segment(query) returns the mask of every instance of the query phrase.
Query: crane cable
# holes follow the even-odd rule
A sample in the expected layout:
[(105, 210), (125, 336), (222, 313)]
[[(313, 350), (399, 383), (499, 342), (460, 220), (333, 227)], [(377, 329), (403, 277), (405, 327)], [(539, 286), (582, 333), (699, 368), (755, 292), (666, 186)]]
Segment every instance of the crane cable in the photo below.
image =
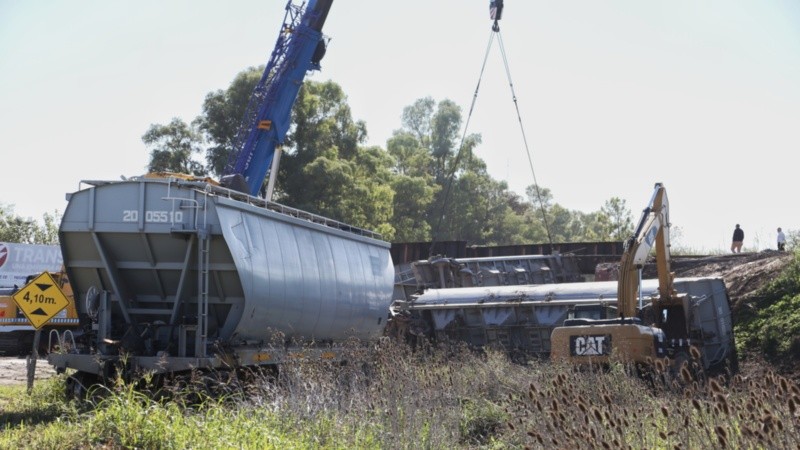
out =
[(495, 34), (498, 36), (498, 41), (518, 120), (531, 172), (533, 177), (536, 196), (539, 203), (544, 224), (551, 250), (553, 252), (553, 241), (544, 206), (533, 166), (532, 158), (521, 116), (511, 76), (507, 58), (498, 22), (495, 20), (492, 29), (477, 83), (459, 146), (459, 150), (453, 163), (449, 174), (442, 203), (441, 213), (433, 234), (429, 255), (433, 255), (436, 242), (436, 236), (441, 227), (445, 215), (445, 211), (452, 185), (464, 148), (467, 132), (478, 94)]
[(553, 241), (544, 206), (535, 173), (531, 154), (521, 116), (512, 80), (501, 33), (498, 26), (492, 30), (496, 31), (503, 60), (518, 120), (533, 180), (537, 198), (542, 213), (542, 217), (552, 252), (553, 248)]

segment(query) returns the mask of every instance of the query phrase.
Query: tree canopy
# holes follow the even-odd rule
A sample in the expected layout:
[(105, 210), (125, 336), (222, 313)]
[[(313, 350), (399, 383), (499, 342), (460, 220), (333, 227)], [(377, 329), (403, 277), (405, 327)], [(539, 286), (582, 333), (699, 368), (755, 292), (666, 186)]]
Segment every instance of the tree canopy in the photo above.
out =
[(30, 218), (23, 218), (15, 213), (13, 205), (5, 205), (0, 202), (0, 242), (55, 245), (58, 244), (58, 228), (57, 224), (60, 220), (58, 212), (51, 214), (45, 213), (41, 224)]
[[(353, 118), (345, 92), (337, 83), (308, 81), (302, 85), (292, 111), (291, 125), (285, 141), (273, 199), (286, 205), (380, 232), (385, 239), (401, 242), (462, 240), (474, 245), (509, 245), (553, 242), (621, 240), (633, 231), (631, 215), (623, 200), (611, 197), (598, 211), (587, 213), (568, 210), (554, 201), (553, 193), (546, 187), (531, 185), (523, 197), (511, 191), (504, 181), (495, 180), (487, 171), (485, 163), (473, 152), (482, 142), (479, 134), (462, 135), (462, 109), (450, 100), (419, 99), (402, 110), (400, 126), (386, 143), (386, 148), (366, 145), (367, 124)], [(241, 117), (263, 69), (251, 67), (238, 74), (227, 89), (210, 92), (205, 99), (202, 113), (189, 124), (177, 118), (166, 125), (153, 124), (141, 139), (151, 150), (150, 171), (172, 171), (219, 177), (233, 151)], [(200, 155), (205, 155), (205, 163), (197, 162)]]
[(202, 150), (202, 137), (195, 127), (186, 123), (180, 119), (174, 118), (168, 125), (153, 124), (143, 136), (142, 140), (151, 150), (148, 170), (152, 172), (175, 172), (196, 175), (205, 175), (206, 170), (203, 165), (192, 158), (194, 154), (199, 154)]

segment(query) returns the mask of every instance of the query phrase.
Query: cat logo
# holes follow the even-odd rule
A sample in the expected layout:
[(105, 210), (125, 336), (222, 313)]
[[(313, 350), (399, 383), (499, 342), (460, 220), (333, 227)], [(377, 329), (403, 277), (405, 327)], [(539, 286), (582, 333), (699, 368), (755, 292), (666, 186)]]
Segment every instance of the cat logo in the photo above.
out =
[(596, 356), (609, 355), (611, 348), (611, 335), (589, 335), (585, 336), (570, 336), (570, 352), (572, 356)]

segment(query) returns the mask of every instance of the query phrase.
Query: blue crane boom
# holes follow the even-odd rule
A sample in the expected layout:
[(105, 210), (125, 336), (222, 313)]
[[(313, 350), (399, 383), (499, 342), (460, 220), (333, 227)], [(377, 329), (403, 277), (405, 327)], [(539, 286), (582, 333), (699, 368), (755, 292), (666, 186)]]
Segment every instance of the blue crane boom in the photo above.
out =
[(256, 196), (259, 192), (275, 155), (276, 147), (283, 143), (290, 124), (292, 108), (307, 71), (320, 69), (320, 61), (324, 55), (326, 42), (321, 30), (333, 0), (311, 0), (306, 4), (295, 5), (289, 0), (286, 6), (284, 21), (276, 43), (262, 76), (252, 94), (235, 140), (235, 146), (223, 173), (222, 185)]

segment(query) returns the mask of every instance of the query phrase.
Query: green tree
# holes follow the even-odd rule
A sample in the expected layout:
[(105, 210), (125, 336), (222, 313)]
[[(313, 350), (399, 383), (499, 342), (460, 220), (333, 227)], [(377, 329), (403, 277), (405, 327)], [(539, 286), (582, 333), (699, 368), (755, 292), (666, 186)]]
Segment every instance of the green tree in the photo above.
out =
[[(601, 210), (588, 213), (569, 210), (554, 202), (552, 193), (550, 189), (541, 187), (537, 190), (535, 185), (530, 185), (526, 191), (531, 206), (533, 217), (533, 222), (541, 225), (540, 229), (544, 230), (544, 221), (546, 217), (553, 243), (589, 241), (604, 241), (619, 240), (614, 236), (618, 226), (622, 227), (623, 232), (627, 229), (629, 235), (632, 230), (632, 225), (625, 226), (613, 223), (612, 213), (616, 220), (624, 222), (627, 217), (629, 223), (630, 212), (625, 208), (624, 201), (617, 199), (608, 200)], [(540, 239), (547, 241), (548, 236), (539, 234)], [(544, 242), (538, 240), (532, 242)]]
[[(379, 231), (389, 238), (395, 234), (391, 224), (393, 191), (391, 167), (394, 159), (383, 149), (363, 147), (367, 134), (365, 122), (354, 120), (344, 92), (337, 83), (307, 81), (301, 88), (292, 110), (291, 125), (286, 137), (273, 198), (287, 205), (359, 226)], [(239, 73), (227, 89), (211, 92), (205, 98), (202, 114), (189, 125), (176, 120), (167, 126), (153, 125), (145, 136), (145, 143), (154, 147), (150, 169), (175, 171), (179, 167), (194, 173), (206, 171), (205, 167), (194, 165), (191, 156), (199, 152), (204, 141), (209, 143), (204, 152), (208, 170), (217, 177), (221, 176), (237, 144), (237, 133), (249, 131), (240, 123), (263, 69), (251, 67)]]
[[(293, 109), (292, 120), (294, 124), (286, 140), (285, 151), (279, 170), (278, 183), (283, 193), (282, 201), (292, 206), (312, 212), (320, 212), (333, 202), (323, 192), (334, 192), (348, 181), (336, 175), (337, 171), (348, 171), (347, 176), (354, 176), (353, 168), (344, 162), (351, 160), (358, 151), (358, 146), (366, 140), (366, 127), (364, 123), (353, 120), (343, 92), (339, 86), (330, 81), (323, 83), (306, 82), (299, 92)], [(323, 171), (311, 165), (322, 166)], [(309, 176), (303, 176), (304, 170)]]
[(8, 207), (0, 205), (0, 241), (18, 243), (33, 243), (35, 234), (36, 222), (29, 218), (23, 218), (15, 214), (12, 207)]
[(530, 227), (526, 215), (522, 215), (515, 212), (511, 207), (504, 208), (500, 211), (491, 217), (492, 221), (491, 225), (487, 231), (487, 245), (520, 245), (534, 242), (535, 230)]
[(581, 213), (581, 220), (584, 225), (583, 234), (579, 238), (574, 240), (591, 242), (602, 241), (608, 241), (613, 240), (611, 236), (611, 230), (613, 230), (613, 226), (608, 215), (601, 211), (586, 213)]
[(550, 216), (553, 205), (553, 197), (551, 189), (533, 184), (527, 187), (525, 192), (531, 209), (529, 215), (529, 219), (535, 238), (530, 242), (537, 243), (554, 243), (559, 241), (554, 239), (553, 220)]
[[(526, 229), (525, 209), (519, 212), (514, 208), (519, 208), (519, 197), (509, 191), (506, 183), (495, 180), (489, 175), (482, 160), (472, 158), (465, 170), (461, 171), (458, 176), (454, 178), (449, 197), (444, 207), (431, 214), (436, 226), (437, 240), (464, 240), (471, 243), (485, 245), (505, 245), (525, 243)], [(439, 203), (435, 203), (434, 208), (438, 207)], [(445, 197), (440, 195), (441, 202)]]
[(53, 214), (45, 213), (43, 216), (43, 224), (38, 226), (37, 227), (34, 233), (34, 242), (39, 244), (52, 245), (59, 245), (58, 228), (61, 219), (61, 215), (57, 210)]
[[(432, 173), (437, 183), (443, 184), (450, 172), (454, 171), (452, 166), (458, 153), (458, 135), (461, 125), (461, 114), (460, 107), (450, 100), (442, 100), (437, 105), (432, 98), (426, 97), (403, 109), (402, 118), (402, 129), (395, 132), (395, 136), (411, 135), (417, 140), (417, 147), (427, 149), (433, 164), (428, 170)], [(480, 137), (472, 136), (466, 140), (465, 146), (469, 147), (471, 143), (480, 142)]]
[(479, 211), (488, 211), (488, 203), (486, 198), (476, 195), (484, 187), (483, 180), (472, 173), (465, 173), (448, 180), (443, 180), (429, 208), (428, 214), (432, 230), (432, 238), (437, 241), (456, 240), (463, 240), (473, 244), (484, 244), (483, 235), (480, 231), (483, 225), (480, 220), (483, 216)]
[(550, 223), (554, 242), (608, 241), (614, 241), (624, 239), (617, 236), (628, 236), (634, 231), (630, 217), (630, 211), (625, 208), (625, 202), (615, 198), (606, 202), (604, 206), (598, 211), (586, 213), (581, 211), (569, 210), (556, 203), (547, 206), (547, 213)]
[[(456, 166), (459, 148), (457, 143), (458, 135), (461, 125), (461, 116), (460, 107), (450, 100), (443, 100), (437, 106), (436, 110), (431, 119), (431, 127), (430, 146), (431, 154), (436, 162), (434, 174), (439, 182), (444, 182), (446, 177), (457, 170)], [(470, 150), (480, 139), (475, 137), (463, 144)]]
[(580, 224), (575, 220), (575, 216), (571, 211), (557, 203), (549, 208), (548, 213), (548, 220), (552, 238), (554, 243), (565, 242), (570, 242), (573, 234), (580, 234)]
[(608, 237), (612, 240), (626, 240), (634, 231), (634, 225), (631, 211), (626, 207), (626, 201), (617, 197), (613, 197), (607, 200), (600, 211), (609, 218), (611, 227), (610, 233)]
[(477, 179), (482, 181), (483, 187), (481, 194), (486, 196), (486, 206), (483, 221), (484, 225), (481, 231), (481, 237), (485, 245), (512, 245), (529, 243), (526, 219), (526, 214), (530, 209), (522, 207), (520, 196), (508, 190), (507, 182), (494, 180), (484, 171), (477, 172), (467, 172), (476, 174)]
[(206, 163), (210, 173), (219, 178), (223, 173), (236, 144), (237, 133), (248, 131), (246, 127), (242, 128), (242, 118), (246, 110), (254, 89), (263, 74), (264, 66), (248, 68), (237, 75), (226, 90), (218, 90), (207, 94), (203, 104), (203, 112), (194, 122), (203, 133), (209, 145), (206, 150)]
[(278, 185), (281, 202), (308, 211), (380, 232), (387, 239), (391, 239), (395, 231), (392, 225), (394, 192), (391, 187), (393, 175), (391, 169), (395, 161), (387, 152), (378, 147), (365, 147), (367, 132), (365, 122), (353, 120), (346, 96), (337, 83), (329, 82), (308, 82), (303, 85), (293, 108), (293, 126), (286, 140), (286, 151), (281, 162), (278, 177)]
[(60, 214), (56, 211), (53, 215), (45, 213), (43, 217), (44, 224), (40, 225), (34, 220), (30, 218), (24, 218), (14, 213), (14, 207), (8, 205), (0, 204), (0, 242), (4, 242), (53, 245), (58, 244), (58, 231), (57, 224), (60, 220)]
[[(458, 136), (462, 121), (460, 108), (450, 100), (436, 102), (430, 97), (419, 99), (403, 110), (400, 129), (387, 141), (387, 149), (364, 146), (367, 134), (366, 123), (353, 119), (346, 95), (337, 83), (308, 81), (302, 85), (292, 111), (291, 126), (286, 137), (274, 198), (284, 204), (355, 225), (379, 231), (387, 238), (400, 241), (465, 240), (473, 244), (508, 244), (621, 239), (632, 231), (632, 221), (623, 201), (613, 197), (597, 212), (583, 213), (566, 209), (554, 202), (551, 191), (545, 188), (527, 190), (528, 201), (508, 190), (507, 183), (495, 180), (487, 173), (485, 163), (473, 153), (481, 141), (480, 135)], [(210, 92), (205, 98), (202, 114), (189, 125), (177, 118), (166, 125), (152, 125), (142, 139), (151, 150), (149, 170), (221, 176), (237, 144), (237, 133), (249, 131), (240, 123), (263, 69), (252, 67), (238, 73), (227, 89)], [(207, 166), (195, 161), (194, 156), (204, 151)]]
[[(536, 234), (540, 227), (531, 224), (530, 208), (519, 196), (509, 191), (506, 183), (495, 180), (488, 174), (484, 161), (474, 155), (474, 150), (481, 142), (480, 135), (473, 134), (461, 137), (459, 133), (462, 121), (460, 108), (449, 99), (437, 103), (428, 96), (403, 109), (402, 126), (387, 143), (387, 149), (396, 161), (394, 169), (397, 174), (419, 178), (412, 184), (418, 188), (424, 183), (432, 188), (433, 196), (425, 213), (432, 238), (436, 240), (464, 240), (474, 244), (501, 244), (524, 243), (525, 239)], [(407, 228), (413, 221), (399, 214), (410, 209), (400, 202), (407, 202), (407, 196), (398, 191), (395, 200), (395, 223), (398, 228), (398, 236), (420, 238), (422, 228), (415, 222), (414, 230)], [(419, 210), (422, 205), (418, 203), (413, 208)], [(419, 201), (428, 201), (426, 196)]]
[(384, 238), (389, 240), (393, 239), (396, 231), (391, 222), (393, 215), (393, 202), (395, 193), (391, 186), (394, 175), (389, 171), (392, 164), (392, 157), (380, 147), (372, 146), (363, 148), (359, 147), (351, 162), (356, 175), (351, 197), (347, 198), (343, 205), (347, 221), (362, 227), (374, 230), (382, 234)]
[[(397, 130), (387, 142), (388, 153), (394, 158), (392, 185), (395, 194), (394, 198), (392, 223), (395, 229), (395, 240), (399, 242), (422, 242), (431, 240), (431, 227), (429, 220), (428, 211), (435, 196), (441, 187), (433, 182), (432, 173), (433, 159), (421, 140), (426, 140), (425, 136), (421, 135), (421, 131)], [(425, 125), (412, 124), (417, 129)], [(408, 114), (409, 109), (405, 108), (404, 115)]]
[(426, 97), (415, 101), (412, 105), (405, 107), (402, 113), (401, 120), (402, 125), (405, 130), (413, 135), (422, 146), (427, 147), (430, 145), (431, 134), (431, 118), (434, 112), (436, 104), (432, 97)]
[(395, 194), (394, 198), (392, 224), (396, 231), (394, 239), (398, 242), (425, 242), (431, 240), (431, 227), (428, 221), (427, 211), (439, 187), (431, 183), (424, 177), (413, 177), (405, 175), (396, 175), (392, 181), (392, 188)]
[(387, 151), (393, 156), (395, 160), (393, 169), (396, 173), (413, 177), (421, 177), (431, 179), (433, 164), (433, 159), (427, 148), (419, 138), (410, 132), (402, 130), (397, 130), (387, 142)]
[(192, 159), (194, 155), (202, 152), (203, 141), (202, 136), (196, 128), (175, 117), (168, 125), (153, 124), (142, 137), (142, 141), (151, 149), (148, 171), (153, 172), (172, 172), (189, 174), (201, 176), (206, 175), (207, 171), (202, 164)]
[[(402, 117), (402, 129), (396, 132), (386, 145), (396, 162), (395, 173), (416, 176), (430, 175), (433, 183), (438, 186), (427, 213), (434, 240), (465, 240), (474, 244), (500, 244), (585, 241), (621, 240), (633, 231), (633, 225), (630, 213), (623, 200), (612, 198), (598, 211), (587, 213), (572, 211), (554, 202), (549, 189), (532, 185), (526, 191), (528, 202), (508, 190), (507, 184), (495, 180), (487, 173), (485, 163), (472, 153), (481, 140), (479, 135), (466, 136), (462, 142), (458, 142), (461, 123), (461, 110), (456, 104), (448, 100), (437, 103), (430, 97), (426, 97), (405, 108)], [(405, 198), (398, 194), (394, 205), (400, 210), (397, 203)], [(429, 157), (422, 157), (425, 149)], [(408, 235), (405, 231), (398, 236)]]
[[(435, 240), (462, 240), (471, 243), (484, 244), (489, 225), (487, 219), (490, 209), (489, 199), (486, 193), (491, 190), (490, 180), (480, 176), (474, 172), (466, 172), (453, 179), (446, 200), (444, 193), (440, 193), (439, 198), (433, 205), (434, 211), (431, 215), (433, 222)], [(447, 185), (444, 189), (448, 189)]]

